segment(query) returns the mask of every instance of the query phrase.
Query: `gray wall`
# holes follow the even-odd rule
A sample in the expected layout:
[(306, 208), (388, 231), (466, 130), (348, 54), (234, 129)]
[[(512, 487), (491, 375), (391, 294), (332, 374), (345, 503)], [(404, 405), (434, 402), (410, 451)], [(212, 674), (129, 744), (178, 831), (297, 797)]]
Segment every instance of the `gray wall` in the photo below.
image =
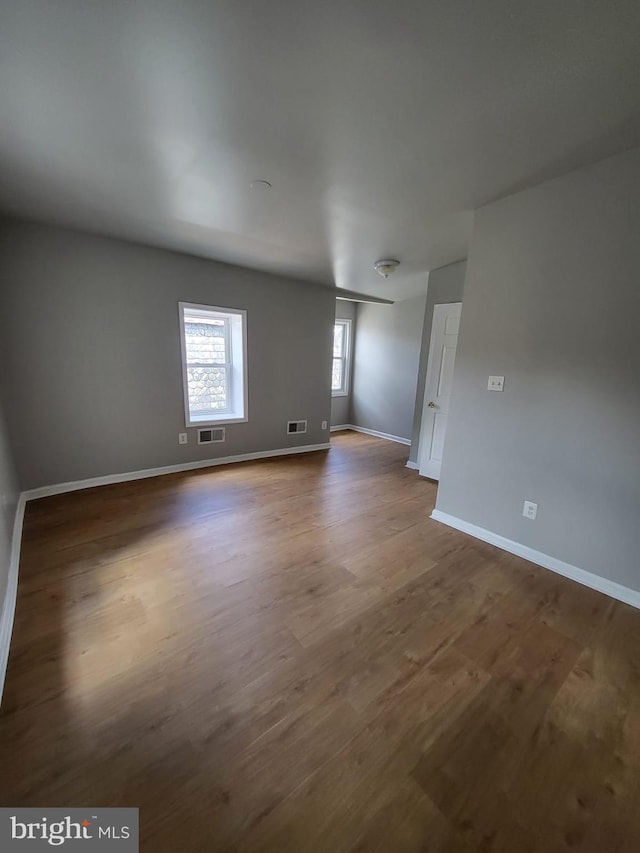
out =
[[(640, 148), (484, 207), (477, 212), (469, 259), (449, 421), (437, 505), (440, 510), (596, 574), (640, 591)], [(505, 374), (504, 393), (486, 391), (489, 374)], [(530, 521), (521, 515), (525, 498), (539, 503), (537, 521)]]
[(351, 423), (351, 406), (353, 382), (353, 367), (357, 319), (357, 303), (343, 300), (336, 300), (336, 308), (335, 317), (338, 319), (348, 319), (352, 320), (351, 327), (350, 374), (349, 393), (347, 396), (332, 397), (331, 410), (331, 426)]
[(411, 436), (423, 321), (426, 299), (425, 295), (387, 305), (359, 303), (357, 314), (357, 330), (355, 352), (351, 423), (410, 440)]
[[(0, 226), (0, 336), (7, 352), (0, 365), (0, 380), (22, 488), (27, 488), (202, 459), (328, 441), (329, 433), (321, 430), (321, 421), (331, 419), (330, 370), (335, 298), (331, 289), (193, 257), (54, 228), (7, 221)], [(177, 304), (180, 300), (248, 310), (249, 423), (227, 425), (227, 442), (215, 446), (197, 447), (195, 430), (189, 430), (189, 445), (178, 446), (178, 432), (185, 431)], [(309, 420), (307, 435), (286, 436), (287, 419)]]
[(0, 615), (4, 601), (11, 555), (12, 536), (19, 490), (15, 469), (13, 456), (5, 426), (2, 407), (0, 404)]
[(410, 461), (417, 462), (427, 366), (434, 307), (437, 304), (453, 303), (462, 301), (466, 268), (466, 259), (430, 271), (428, 279), (426, 303), (424, 318), (413, 422), (411, 450), (409, 457)]

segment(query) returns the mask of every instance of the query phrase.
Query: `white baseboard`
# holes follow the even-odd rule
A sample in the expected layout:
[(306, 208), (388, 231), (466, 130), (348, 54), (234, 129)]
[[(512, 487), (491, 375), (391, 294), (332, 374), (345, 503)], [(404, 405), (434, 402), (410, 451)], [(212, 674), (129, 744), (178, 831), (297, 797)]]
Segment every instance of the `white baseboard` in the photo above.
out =
[(327, 442), (321, 444), (291, 447), (209, 459), (118, 474), (102, 476), (93, 478), (45, 486), (25, 491), (23, 495), (27, 501), (73, 491), (100, 486), (130, 481), (203, 468), (274, 457), (291, 455), (330, 449), (331, 445)]
[(419, 470), (419, 466), (418, 463), (408, 460), (405, 466), (405, 467), (410, 469), (413, 470)]
[(522, 544), (448, 514), (435, 508), (431, 514), (431, 518), (529, 561), (632, 606), (640, 609), (640, 592), (622, 585), (538, 551)]
[(0, 702), (1, 704), (9, 655), (17, 596), (18, 574), (25, 505), (25, 497), (22, 493), (18, 500), (14, 522), (12, 537), (9, 569), (4, 601), (0, 610)]
[(351, 424), (343, 424), (345, 425), (333, 426), (331, 427), (331, 431), (350, 430), (402, 444), (407, 446), (411, 446), (411, 440), (405, 438), (366, 428)]
[(398, 436), (354, 425), (350, 425), (349, 428), (353, 430), (364, 434), (399, 443), (403, 445), (410, 446), (411, 444), (411, 440)]

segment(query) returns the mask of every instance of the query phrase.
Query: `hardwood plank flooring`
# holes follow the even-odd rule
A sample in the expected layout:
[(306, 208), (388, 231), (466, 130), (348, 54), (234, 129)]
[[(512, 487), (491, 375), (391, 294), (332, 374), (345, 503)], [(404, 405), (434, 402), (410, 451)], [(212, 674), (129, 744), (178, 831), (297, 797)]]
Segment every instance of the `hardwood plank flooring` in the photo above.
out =
[(283, 853), (361, 852), (500, 853), (630, 853), (640, 848), (640, 612), (430, 520), (436, 486), (404, 467), (406, 447), (353, 433), (335, 434), (331, 451), (186, 473), (51, 497), (27, 505), (16, 620), (0, 724), (0, 804), (14, 806), (139, 806), (142, 850), (149, 853)]

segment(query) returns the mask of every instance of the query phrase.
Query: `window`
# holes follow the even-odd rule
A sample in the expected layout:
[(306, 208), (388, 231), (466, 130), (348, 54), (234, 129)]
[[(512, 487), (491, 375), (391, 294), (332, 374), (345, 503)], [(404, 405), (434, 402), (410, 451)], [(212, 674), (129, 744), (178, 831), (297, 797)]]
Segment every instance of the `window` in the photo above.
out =
[(351, 320), (345, 319), (340, 319), (335, 321), (334, 330), (333, 353), (332, 380), (332, 396), (346, 396), (349, 392), (349, 363)]
[(247, 421), (246, 312), (242, 310), (220, 308), (186, 303), (179, 303), (185, 413), (185, 422), (188, 427), (222, 423)]

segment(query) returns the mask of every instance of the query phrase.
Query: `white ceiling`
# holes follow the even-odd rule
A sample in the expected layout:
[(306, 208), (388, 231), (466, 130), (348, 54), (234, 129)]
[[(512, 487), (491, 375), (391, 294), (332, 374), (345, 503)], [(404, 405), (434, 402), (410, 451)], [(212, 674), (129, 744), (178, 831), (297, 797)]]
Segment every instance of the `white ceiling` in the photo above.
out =
[[(425, 291), (426, 270), (465, 257), (474, 208), (501, 195), (640, 143), (640, 2), (626, 0), (304, 0), (0, 0), (0, 210), (185, 251), (395, 299)], [(401, 269), (385, 283), (371, 268), (384, 255), (401, 259)], [(268, 178), (273, 190), (261, 193), (248, 189), (252, 178)]]

